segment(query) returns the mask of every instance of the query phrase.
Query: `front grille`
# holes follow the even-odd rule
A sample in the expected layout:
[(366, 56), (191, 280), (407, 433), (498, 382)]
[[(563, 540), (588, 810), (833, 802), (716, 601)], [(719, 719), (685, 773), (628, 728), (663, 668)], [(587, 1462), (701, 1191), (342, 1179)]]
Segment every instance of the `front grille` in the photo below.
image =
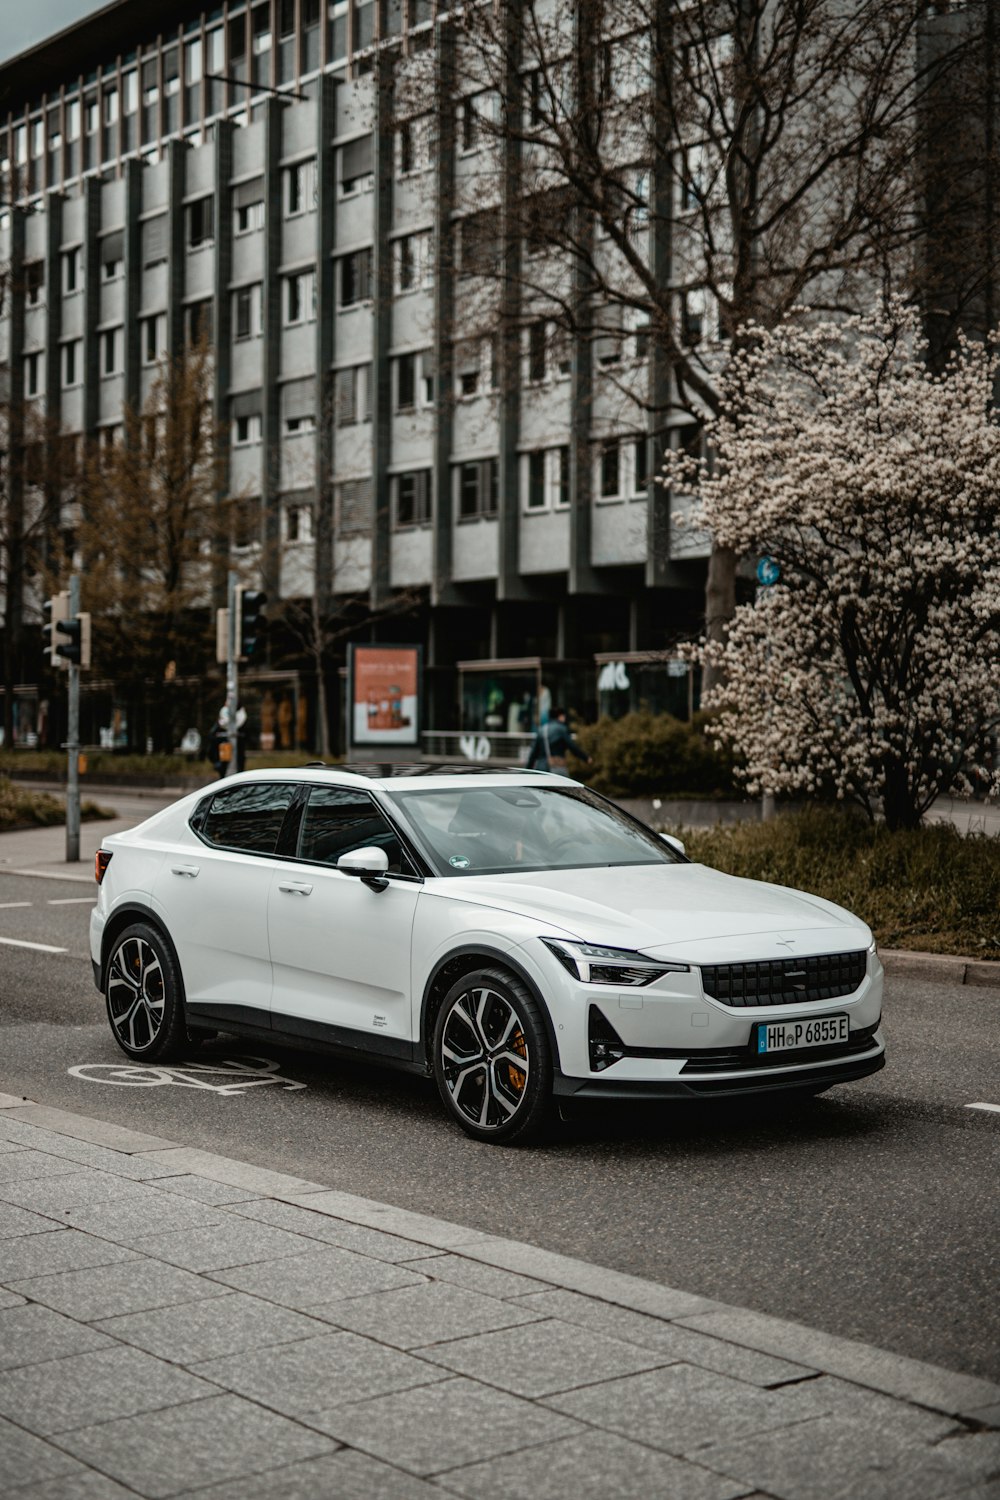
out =
[(801, 958), (786, 958), (764, 962), (709, 965), (701, 968), (703, 988), (707, 995), (730, 1007), (749, 1008), (779, 1005), (800, 1005), (807, 1002), (825, 1000), (851, 994), (859, 987), (866, 973), (867, 954), (860, 951)]
[(688, 1054), (688, 1060), (681, 1069), (681, 1074), (742, 1071), (762, 1068), (771, 1071), (778, 1067), (800, 1067), (808, 1063), (830, 1059), (845, 1058), (870, 1051), (880, 1021), (865, 1027), (851, 1030), (848, 1041), (783, 1053), (758, 1054), (754, 1048), (752, 1036), (749, 1047), (726, 1049), (705, 1049), (700, 1052)]

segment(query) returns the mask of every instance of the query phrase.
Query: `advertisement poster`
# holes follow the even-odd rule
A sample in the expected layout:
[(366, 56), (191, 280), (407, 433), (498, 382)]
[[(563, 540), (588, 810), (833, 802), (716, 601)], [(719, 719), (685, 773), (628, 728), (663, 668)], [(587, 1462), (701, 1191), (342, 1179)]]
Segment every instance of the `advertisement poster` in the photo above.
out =
[(367, 645), (354, 644), (351, 648), (350, 675), (350, 695), (352, 712), (351, 743), (355, 746), (416, 746), (419, 741), (419, 704), (420, 650), (419, 646)]

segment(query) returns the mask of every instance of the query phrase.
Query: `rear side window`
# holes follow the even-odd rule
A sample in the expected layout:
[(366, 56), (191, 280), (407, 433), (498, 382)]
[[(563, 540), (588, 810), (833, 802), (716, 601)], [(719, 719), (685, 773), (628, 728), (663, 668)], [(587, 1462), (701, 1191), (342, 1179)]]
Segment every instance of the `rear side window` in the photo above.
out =
[(334, 866), (341, 855), (363, 848), (376, 847), (385, 849), (390, 873), (411, 873), (411, 866), (403, 851), (399, 838), (380, 809), (368, 794), (344, 787), (323, 786), (311, 788), (303, 814), (298, 851), (300, 859)]
[(293, 783), (255, 783), (221, 791), (215, 795), (201, 821), (200, 834), (206, 842), (219, 847), (266, 855), (274, 853), (285, 815), (296, 791)]

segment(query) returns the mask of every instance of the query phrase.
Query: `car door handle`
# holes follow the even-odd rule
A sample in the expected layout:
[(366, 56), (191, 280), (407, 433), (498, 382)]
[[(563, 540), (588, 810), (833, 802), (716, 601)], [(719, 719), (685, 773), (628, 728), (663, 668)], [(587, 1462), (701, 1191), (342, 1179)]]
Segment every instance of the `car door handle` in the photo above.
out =
[(311, 884), (295, 882), (279, 882), (279, 890), (286, 893), (303, 896), (307, 896), (311, 893), (313, 888)]
[(199, 873), (200, 867), (188, 865), (171, 866), (172, 872), (176, 875), (188, 878), (197, 878)]

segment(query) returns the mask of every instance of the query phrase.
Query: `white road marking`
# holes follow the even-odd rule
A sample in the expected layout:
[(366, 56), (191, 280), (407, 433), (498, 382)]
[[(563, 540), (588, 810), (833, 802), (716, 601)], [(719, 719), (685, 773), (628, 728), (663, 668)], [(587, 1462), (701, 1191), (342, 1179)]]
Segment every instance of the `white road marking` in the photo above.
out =
[(46, 904), (55, 905), (82, 904), (87, 904), (92, 905), (96, 904), (93, 897), (81, 898), (61, 898), (49, 899)]
[(1000, 1113), (1000, 1104), (996, 1104), (983, 1102), (968, 1103), (965, 1107), (983, 1111)]
[(66, 948), (0, 936), (0, 944), (39, 951), (62, 954), (68, 952)]
[(45, 871), (30, 869), (19, 869), (2, 870), (2, 874), (8, 874), (55, 880), (76, 883), (93, 883), (94, 877), (92, 873), (88, 874), (64, 873), (56, 871)]
[(31, 906), (32, 902), (22, 901), (18, 902), (0, 903), (0, 909), (7, 909), (26, 908)]

